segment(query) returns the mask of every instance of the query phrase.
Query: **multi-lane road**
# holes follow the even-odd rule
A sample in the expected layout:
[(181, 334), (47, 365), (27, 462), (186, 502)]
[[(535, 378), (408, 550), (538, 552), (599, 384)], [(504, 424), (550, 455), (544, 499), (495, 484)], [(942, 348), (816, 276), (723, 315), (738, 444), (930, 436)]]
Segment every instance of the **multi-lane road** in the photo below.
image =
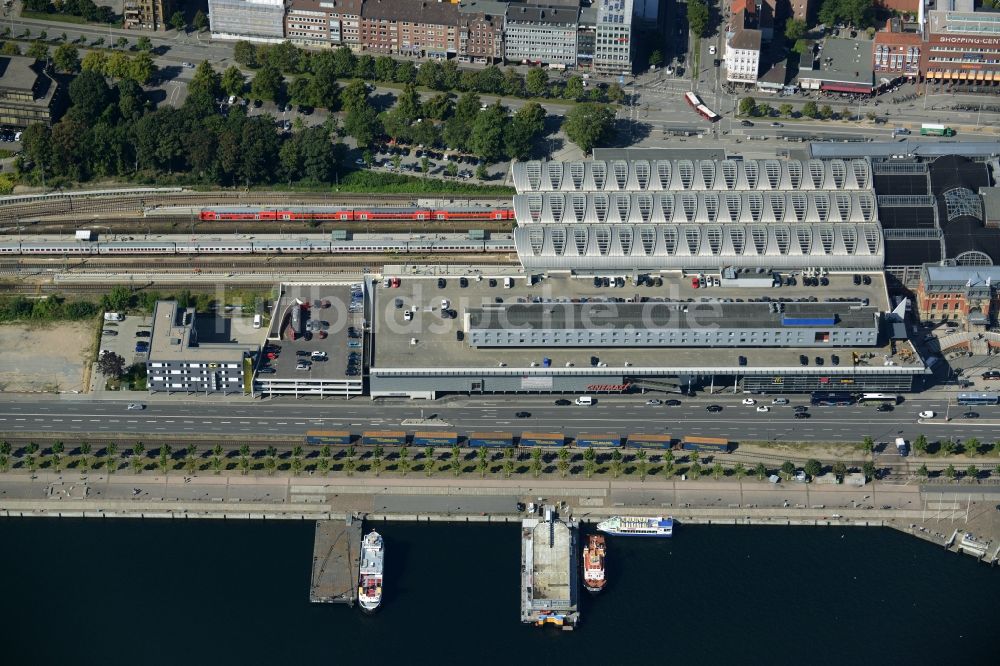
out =
[[(884, 442), (900, 436), (911, 438), (923, 433), (931, 440), (952, 437), (991, 440), (1000, 435), (1000, 407), (975, 407), (980, 419), (961, 418), (967, 408), (947, 404), (946, 398), (910, 397), (892, 412), (877, 413), (873, 406), (810, 407), (811, 419), (794, 419), (791, 405), (772, 407), (768, 414), (740, 404), (743, 395), (724, 394), (685, 400), (677, 407), (645, 405), (645, 396), (600, 397), (592, 407), (554, 405), (555, 396), (461, 398), (430, 403), (354, 400), (348, 402), (279, 400), (224, 402), (214, 398), (147, 402), (144, 410), (126, 410), (126, 402), (24, 398), (0, 401), (0, 432), (16, 438), (19, 433), (50, 433), (61, 436), (221, 436), (243, 441), (261, 437), (298, 437), (312, 429), (367, 430), (430, 430), (433, 426), (402, 425), (405, 420), (437, 417), (440, 429), (464, 432), (485, 430), (579, 433), (662, 433), (727, 437), (735, 441), (773, 441), (858, 442), (867, 435)], [(920, 421), (918, 412), (931, 409), (937, 413), (934, 419)], [(710, 403), (723, 406), (722, 412), (710, 413), (705, 409)], [(530, 417), (517, 418), (518, 411), (529, 411)], [(792, 405), (808, 401), (792, 398)]]

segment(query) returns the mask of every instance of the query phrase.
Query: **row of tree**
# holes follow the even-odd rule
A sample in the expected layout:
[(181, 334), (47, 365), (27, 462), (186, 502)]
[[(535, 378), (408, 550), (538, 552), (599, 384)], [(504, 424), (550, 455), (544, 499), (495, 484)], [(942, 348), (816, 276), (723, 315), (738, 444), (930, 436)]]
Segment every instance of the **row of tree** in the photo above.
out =
[(81, 320), (95, 316), (99, 311), (98, 307), (93, 303), (82, 301), (76, 301), (68, 302), (60, 296), (53, 295), (42, 299), (28, 299), (22, 296), (0, 298), (0, 322), (29, 321)]
[(859, 29), (871, 27), (876, 23), (878, 12), (877, 4), (867, 0), (823, 0), (818, 15), (819, 22), (830, 28), (841, 23), (847, 24)]
[(346, 46), (334, 50), (312, 51), (301, 49), (288, 42), (270, 45), (240, 41), (234, 47), (234, 59), (243, 66), (254, 69), (270, 67), (290, 76), (332, 75), (336, 79), (357, 79), (368, 81), (413, 84), (439, 91), (470, 92), (526, 98), (558, 98), (573, 100), (621, 102), (625, 94), (617, 82), (607, 85), (590, 82), (578, 75), (569, 77), (564, 81), (549, 79), (546, 69), (532, 68), (525, 77), (512, 68), (489, 67), (479, 70), (460, 70), (454, 60), (442, 62), (428, 61), (418, 66), (409, 61), (398, 61), (388, 56), (357, 55)]
[(98, 5), (92, 0), (42, 0), (24, 0), (24, 9), (33, 12), (53, 14), (61, 14), (80, 17), (89, 22), (112, 24), (117, 23), (119, 19), (109, 6)]

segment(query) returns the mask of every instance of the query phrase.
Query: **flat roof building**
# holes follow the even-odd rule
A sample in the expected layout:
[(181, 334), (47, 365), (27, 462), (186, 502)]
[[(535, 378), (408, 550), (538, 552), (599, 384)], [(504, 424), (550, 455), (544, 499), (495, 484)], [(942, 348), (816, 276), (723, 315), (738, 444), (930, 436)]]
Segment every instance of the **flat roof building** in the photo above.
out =
[[(259, 344), (233, 341), (223, 342), (199, 342), (195, 308), (179, 308), (176, 301), (157, 301), (154, 308), (147, 362), (147, 384), (149, 392), (230, 393), (245, 393), (245, 378), (259, 349)], [(234, 319), (213, 321), (226, 327), (232, 326)], [(252, 331), (245, 331), (245, 338), (253, 338)]]
[(285, 12), (285, 0), (208, 0), (210, 27), (213, 39), (233, 39), (275, 43), (283, 41), (285, 36), (284, 20)]
[(170, 28), (169, 21), (175, 10), (175, 6), (173, 0), (125, 0), (123, 7), (123, 28), (161, 31)]
[(579, 6), (552, 6), (512, 3), (508, 5), (505, 19), (504, 38), (505, 57), (508, 62), (541, 64), (575, 67), (577, 63), (577, 42)]
[(923, 68), (926, 77), (929, 81), (972, 86), (1000, 82), (1000, 13), (974, 10), (973, 2), (970, 0), (950, 7), (944, 2), (939, 2), (937, 8), (927, 13), (926, 32), (927, 42), (924, 49)]
[(297, 45), (311, 47), (326, 47), (347, 46), (353, 49), (360, 48), (360, 19), (362, 0), (289, 0), (285, 17), (285, 35), (288, 40)]
[(804, 54), (800, 61), (799, 81), (801, 88), (808, 89), (847, 93), (870, 94), (874, 88), (874, 77), (872, 40), (860, 39), (828, 38), (814, 46), (815, 52)]
[(57, 81), (46, 72), (43, 63), (32, 58), (17, 56), (0, 56), (0, 124), (22, 128), (36, 122), (51, 124), (58, 116), (62, 107), (62, 98)]
[(596, 34), (593, 67), (597, 71), (609, 74), (623, 76), (632, 74), (632, 58), (634, 51), (634, 39), (632, 26), (634, 5), (633, 0), (596, 0), (593, 4), (597, 6)]

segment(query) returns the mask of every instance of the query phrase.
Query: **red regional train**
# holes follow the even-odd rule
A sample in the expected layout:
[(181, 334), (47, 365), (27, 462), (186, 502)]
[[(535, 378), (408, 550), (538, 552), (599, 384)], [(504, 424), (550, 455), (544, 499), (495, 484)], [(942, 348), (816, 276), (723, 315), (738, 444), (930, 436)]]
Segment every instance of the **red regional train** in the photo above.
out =
[(513, 209), (466, 210), (398, 209), (336, 209), (327, 211), (313, 210), (265, 210), (249, 209), (201, 210), (199, 217), (202, 221), (231, 220), (235, 221), (254, 220), (321, 221), (325, 220), (346, 221), (412, 220), (418, 221), (433, 220), (516, 220)]

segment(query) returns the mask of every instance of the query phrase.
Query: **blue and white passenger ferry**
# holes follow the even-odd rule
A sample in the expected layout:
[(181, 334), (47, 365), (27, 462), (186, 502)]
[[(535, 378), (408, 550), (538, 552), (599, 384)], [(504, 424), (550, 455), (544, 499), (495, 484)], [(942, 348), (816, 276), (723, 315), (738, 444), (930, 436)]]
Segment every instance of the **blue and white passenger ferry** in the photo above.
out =
[(673, 530), (673, 517), (641, 517), (615, 516), (598, 523), (597, 529), (609, 535), (643, 537), (671, 537)]

